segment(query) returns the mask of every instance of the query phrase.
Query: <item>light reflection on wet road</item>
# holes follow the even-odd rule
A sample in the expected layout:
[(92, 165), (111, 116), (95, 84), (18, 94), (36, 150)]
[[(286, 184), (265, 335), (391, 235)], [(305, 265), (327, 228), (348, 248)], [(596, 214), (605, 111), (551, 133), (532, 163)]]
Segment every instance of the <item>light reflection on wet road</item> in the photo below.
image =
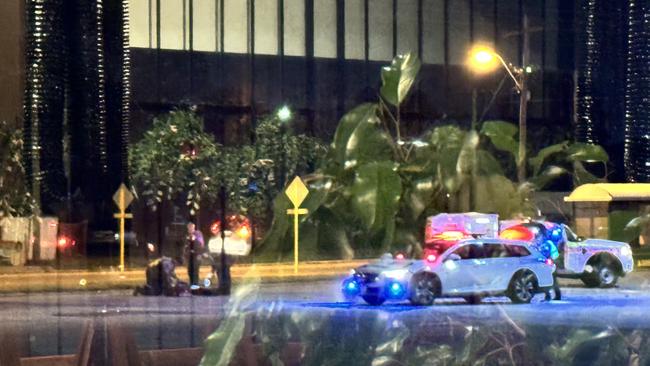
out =
[[(579, 286), (577, 281), (562, 281), (564, 296), (562, 301), (542, 302), (543, 295), (537, 295), (530, 305), (512, 305), (505, 297), (489, 298), (479, 305), (468, 305), (461, 299), (439, 299), (433, 307), (415, 307), (405, 303), (387, 303), (378, 307), (365, 305), (361, 300), (357, 303), (344, 302), (339, 294), (339, 280), (299, 283), (301, 282), (253, 285), (252, 291), (236, 309), (240, 313), (251, 311), (271, 314), (288, 313), (304, 316), (329, 314), (338, 318), (343, 317), (357, 320), (364, 317), (394, 319), (411, 324), (424, 321), (430, 324), (454, 319), (470, 326), (485, 326), (511, 320), (514, 324), (532, 325), (637, 328), (650, 329), (650, 318), (646, 315), (650, 306), (650, 294), (644, 274), (624, 278), (616, 289), (587, 289)], [(0, 296), (0, 329), (17, 328), (28, 344), (29, 355), (71, 354), (77, 350), (84, 321), (91, 320), (98, 322), (117, 321), (128, 325), (133, 330), (139, 349), (152, 349), (202, 346), (204, 340), (218, 325), (220, 320), (231, 307), (227, 297), (187, 297), (177, 298), (155, 297), (134, 297), (127, 290), (89, 293), (43, 293), (17, 294)]]

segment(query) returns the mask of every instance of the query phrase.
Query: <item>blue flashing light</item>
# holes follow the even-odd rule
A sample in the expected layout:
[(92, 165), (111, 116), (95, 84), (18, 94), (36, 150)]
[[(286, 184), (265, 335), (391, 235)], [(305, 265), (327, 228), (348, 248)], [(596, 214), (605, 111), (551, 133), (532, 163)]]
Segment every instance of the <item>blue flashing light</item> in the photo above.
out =
[(399, 283), (397, 282), (392, 282), (388, 287), (388, 297), (393, 298), (402, 298), (405, 292), (405, 288)]
[(556, 245), (553, 241), (550, 240), (546, 240), (542, 245), (540, 249), (541, 253), (544, 257), (549, 258), (554, 260), (558, 258), (559, 257), (559, 253), (558, 249)]
[(342, 290), (346, 296), (355, 296), (359, 294), (360, 290), (360, 286), (358, 282), (354, 279), (351, 278), (344, 281)]

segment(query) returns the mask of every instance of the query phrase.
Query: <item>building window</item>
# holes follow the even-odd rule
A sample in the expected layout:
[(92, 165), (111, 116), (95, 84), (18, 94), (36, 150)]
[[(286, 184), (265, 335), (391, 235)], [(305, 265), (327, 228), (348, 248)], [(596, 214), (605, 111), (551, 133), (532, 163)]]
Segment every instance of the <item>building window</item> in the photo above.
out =
[(393, 35), (392, 0), (374, 0), (369, 5), (369, 59), (383, 61), (392, 59), (393, 55)]
[(336, 0), (316, 0), (314, 3), (314, 56), (319, 57), (336, 58), (337, 47), (336, 42), (337, 42), (336, 27), (337, 23), (336, 14)]

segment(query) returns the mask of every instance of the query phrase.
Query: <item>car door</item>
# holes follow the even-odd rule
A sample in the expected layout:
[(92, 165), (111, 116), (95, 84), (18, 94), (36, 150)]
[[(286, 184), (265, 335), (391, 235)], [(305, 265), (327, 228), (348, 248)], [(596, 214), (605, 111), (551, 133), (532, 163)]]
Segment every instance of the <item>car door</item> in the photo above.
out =
[[(482, 284), (485, 279), (482, 268), (485, 264), (483, 253), (482, 243), (472, 243), (462, 244), (447, 255), (442, 265), (440, 274), (444, 292), (449, 295), (475, 292), (479, 290)], [(457, 260), (450, 259), (451, 253), (458, 256)]]
[(564, 251), (564, 266), (567, 271), (579, 273), (584, 270), (584, 264), (591, 254), (581, 237), (577, 236), (571, 229), (564, 225), (564, 227), (567, 238)]
[(517, 268), (517, 264), (515, 258), (513, 258), (504, 243), (484, 243), (483, 245), (485, 258), (485, 266), (483, 267), (483, 271), (485, 280), (482, 284), (486, 291), (498, 291), (502, 290), (503, 284), (509, 282), (512, 275)]

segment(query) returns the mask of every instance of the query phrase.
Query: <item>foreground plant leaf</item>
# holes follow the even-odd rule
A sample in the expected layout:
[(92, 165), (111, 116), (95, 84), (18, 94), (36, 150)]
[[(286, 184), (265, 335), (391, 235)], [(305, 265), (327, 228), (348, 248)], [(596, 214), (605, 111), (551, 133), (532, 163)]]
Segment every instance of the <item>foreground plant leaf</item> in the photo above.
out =
[(352, 196), (352, 206), (355, 212), (360, 218), (366, 229), (373, 232), (377, 232), (394, 219), (397, 212), (398, 204), (402, 191), (402, 185), (401, 180), (395, 169), (395, 164), (391, 162), (375, 162), (363, 166), (358, 169), (353, 185), (351, 188)]
[(395, 57), (390, 65), (383, 68), (381, 72), (382, 84), (380, 91), (382, 97), (390, 104), (397, 107), (404, 101), (416, 78), (421, 66), (419, 59), (412, 53), (408, 53), (404, 55), (399, 55)]

